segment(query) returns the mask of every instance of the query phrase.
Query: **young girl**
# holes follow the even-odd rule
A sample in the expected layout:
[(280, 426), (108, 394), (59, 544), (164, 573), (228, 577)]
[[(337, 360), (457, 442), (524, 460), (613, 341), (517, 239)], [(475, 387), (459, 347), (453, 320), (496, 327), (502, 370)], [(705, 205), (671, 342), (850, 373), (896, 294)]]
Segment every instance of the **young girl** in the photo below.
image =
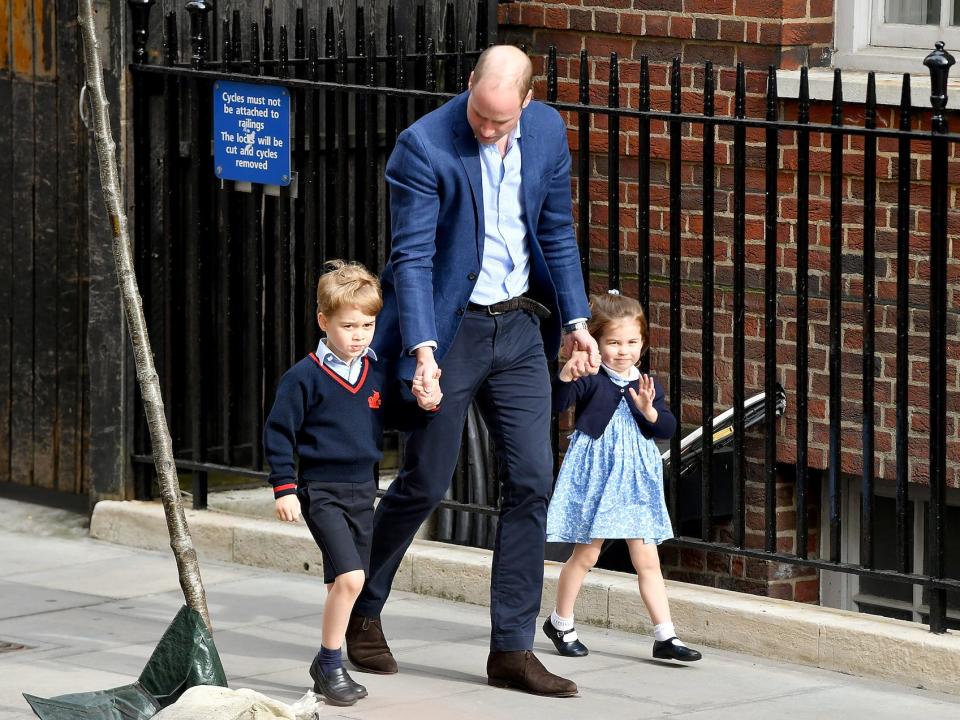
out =
[(574, 630), (574, 604), (586, 574), (596, 564), (604, 539), (625, 538), (637, 574), (640, 593), (655, 626), (654, 658), (688, 661), (700, 660), (701, 654), (683, 644), (677, 637), (670, 616), (665, 584), (661, 573), (657, 545), (673, 536), (664, 497), (661, 454), (653, 440), (671, 438), (678, 422), (666, 406), (662, 387), (652, 377), (640, 374), (637, 365), (648, 344), (646, 320), (639, 302), (612, 292), (591, 297), (590, 333), (598, 340), (602, 365), (598, 374), (576, 378), (574, 357), (566, 363), (554, 383), (553, 400), (554, 412), (561, 412), (575, 402), (575, 430), (562, 464), (548, 512), (547, 541), (576, 543), (573, 553), (561, 570), (555, 610), (542, 627), (562, 656), (584, 656), (589, 652)]

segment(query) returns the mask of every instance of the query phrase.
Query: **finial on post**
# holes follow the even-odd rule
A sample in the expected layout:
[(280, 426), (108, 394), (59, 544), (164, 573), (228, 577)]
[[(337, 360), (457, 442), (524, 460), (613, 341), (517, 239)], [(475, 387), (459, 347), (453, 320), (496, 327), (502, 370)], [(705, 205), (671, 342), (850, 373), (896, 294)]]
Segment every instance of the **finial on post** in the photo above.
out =
[(185, 4), (185, 8), (189, 14), (191, 26), (191, 41), (192, 53), (191, 64), (194, 69), (201, 69), (205, 63), (207, 51), (207, 14), (213, 10), (213, 0), (190, 0)]
[(149, 25), (149, 13), (156, 0), (127, 0), (132, 19), (133, 39), (133, 63), (138, 64), (145, 64), (147, 60), (147, 49)]
[(938, 129), (945, 124), (944, 110), (946, 109), (948, 99), (947, 90), (950, 68), (956, 63), (955, 58), (945, 50), (945, 45), (943, 41), (938, 41), (935, 45), (935, 50), (924, 59), (923, 63), (929, 69), (931, 80), (931, 104), (934, 110), (933, 119), (934, 128)]

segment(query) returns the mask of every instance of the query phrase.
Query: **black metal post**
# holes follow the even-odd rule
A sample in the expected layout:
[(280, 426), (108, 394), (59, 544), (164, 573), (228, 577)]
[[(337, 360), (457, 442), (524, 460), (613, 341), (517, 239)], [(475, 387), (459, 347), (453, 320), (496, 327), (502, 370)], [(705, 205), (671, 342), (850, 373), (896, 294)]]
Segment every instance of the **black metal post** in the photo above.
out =
[[(178, 77), (166, 76), (163, 83), (164, 111), (163, 214), (162, 218), (163, 236), (159, 254), (163, 269), (162, 281), (163, 325), (159, 356), (162, 387), (165, 398), (179, 391), (179, 375), (177, 371), (182, 333), (174, 331), (176, 314), (178, 310), (174, 288), (179, 286), (177, 279), (182, 233), (180, 227), (180, 187), (178, 169), (180, 161), (180, 115), (179, 106), (181, 85)], [(179, 59), (179, 48), (176, 13), (170, 12), (165, 17), (164, 50), (164, 63), (169, 67), (176, 65)], [(181, 443), (183, 410), (184, 402), (171, 407), (168, 417), (175, 454)]]
[(232, 38), (230, 32), (230, 20), (225, 17), (222, 20), (222, 35), (221, 68), (223, 72), (228, 73), (232, 71)]
[[(776, 466), (777, 418), (775, 410), (777, 351), (777, 235), (778, 198), (777, 183), (779, 167), (779, 136), (775, 127), (769, 127), (766, 131), (765, 154), (765, 314), (764, 403), (765, 434), (764, 438), (765, 450), (764, 474), (765, 486), (765, 547), (768, 552), (775, 552), (777, 527)], [(772, 122), (777, 120), (778, 107), (776, 69), (771, 65), (768, 72), (767, 97), (767, 120)]]
[[(152, 281), (147, 274), (150, 264), (151, 253), (150, 164), (150, 138), (151, 134), (147, 80), (141, 73), (133, 73), (134, 161), (134, 241), (136, 272), (147, 319), (152, 321), (156, 314), (153, 307)], [(133, 63), (140, 66), (147, 63), (146, 47), (149, 39), (149, 13), (155, 0), (128, 0), (128, 6), (131, 14), (133, 42)], [(140, 410), (142, 403), (139, 382), (135, 387), (134, 449), (137, 454), (145, 454), (148, 449), (149, 430), (145, 413)], [(149, 499), (151, 492), (151, 469), (144, 465), (134, 465), (134, 499)], [(150, 322), (149, 328), (151, 337), (156, 338), (154, 323)]]
[[(955, 60), (940, 41), (936, 43), (936, 49), (923, 60), (931, 75), (932, 134), (931, 143), (932, 166), (930, 182), (931, 192), (930, 321), (929, 393), (930, 397), (929, 481), (930, 491), (927, 543), (927, 573), (934, 578), (943, 578), (945, 573), (946, 467), (946, 440), (947, 434), (946, 411), (946, 385), (947, 363), (946, 354), (947, 266), (948, 258), (947, 225), (948, 167), (949, 145), (943, 137), (950, 129), (945, 112), (947, 101), (947, 85), (950, 69)], [(945, 590), (930, 588), (928, 592), (930, 631), (936, 633), (946, 633), (947, 596)]]
[[(863, 279), (863, 306), (862, 391), (863, 405), (862, 438), (863, 459), (862, 464), (860, 534), (860, 565), (869, 568), (874, 567), (874, 486), (875, 464), (874, 412), (875, 342), (876, 234), (876, 176), (877, 142), (875, 135), (866, 135), (865, 140), (864, 160)], [(874, 72), (869, 72), (865, 110), (865, 128), (872, 129), (876, 128), (876, 89)]]
[(213, 8), (212, 0), (189, 0), (185, 6), (190, 18), (191, 34), (191, 46), (192, 50), (191, 65), (195, 70), (203, 69), (206, 58), (207, 28), (207, 15)]
[(155, 4), (155, 0), (127, 0), (128, 7), (131, 14), (133, 49), (133, 64), (145, 64), (147, 60), (147, 47), (149, 36), (149, 16), (151, 8)]
[[(745, 545), (745, 476), (746, 466), (744, 448), (745, 410), (745, 367), (745, 224), (746, 128), (740, 124), (734, 127), (734, 204), (733, 273), (734, 277), (733, 318), (733, 484), (732, 490), (734, 515), (733, 528), (734, 543), (738, 548)], [(743, 63), (738, 63), (735, 96), (735, 116), (741, 119), (745, 117), (746, 92), (745, 85), (745, 72)]]
[[(368, 97), (365, 93), (359, 92), (354, 94), (352, 169), (351, 175), (353, 179), (353, 252), (356, 259), (371, 266), (365, 252), (367, 214), (364, 209), (367, 195), (367, 166), (366, 127), (369, 117), (367, 110)], [(364, 85), (367, 81), (367, 59), (365, 20), (364, 9), (358, 2), (356, 11), (355, 40), (356, 55), (354, 85)], [(339, 179), (343, 184), (348, 184), (348, 177), (342, 174)], [(375, 148), (371, 148), (370, 152), (375, 152)]]
[[(376, 94), (371, 92), (367, 99), (366, 110), (368, 115), (365, 123), (366, 133), (363, 143), (366, 149), (365, 154), (366, 167), (365, 171), (366, 185), (364, 195), (364, 207), (356, 209), (358, 213), (367, 216), (365, 228), (365, 249), (362, 256), (368, 267), (375, 272), (381, 267), (378, 219), (377, 213), (370, 213), (369, 204), (379, 205), (379, 191), (382, 183), (378, 168), (378, 103)], [(377, 86), (376, 33), (371, 31), (368, 38), (367, 49), (368, 56), (366, 66), (367, 71), (366, 84), (372, 88)]]
[(263, 75), (272, 76), (276, 75), (275, 69), (274, 56), (273, 10), (271, 6), (266, 6), (263, 12), (263, 43), (262, 48), (263, 70)]
[(453, 2), (446, 2), (443, 16), (443, 50), (444, 54), (443, 65), (443, 91), (452, 92), (456, 83), (456, 75), (455, 58), (456, 46), (455, 7)]
[(241, 16), (239, 10), (233, 10), (231, 27), (232, 35), (231, 62), (242, 63), (242, 35)]
[(581, 50), (580, 55), (579, 82), (579, 102), (586, 108), (578, 113), (578, 171), (577, 175), (578, 197), (578, 235), (581, 269), (585, 287), (589, 294), (590, 288), (590, 199), (589, 190), (590, 168), (590, 133), (591, 115), (587, 107), (590, 103), (588, 56), (586, 50)]
[[(808, 130), (798, 130), (797, 135), (797, 179), (798, 195), (796, 232), (797, 258), (796, 290), (797, 294), (796, 365), (797, 449), (796, 466), (796, 554), (802, 558), (807, 558), (808, 530), (806, 509), (807, 503), (808, 473), (808, 365), (809, 313), (808, 309), (809, 227), (809, 197), (810, 193), (809, 160), (810, 136)], [(808, 70), (805, 66), (801, 70), (798, 121), (803, 124), (809, 123), (809, 111), (810, 107)]]
[(701, 539), (710, 542), (713, 506), (712, 497), (714, 389), (714, 249), (715, 125), (708, 120), (714, 116), (714, 74), (712, 62), (705, 63), (704, 91), (703, 168), (702, 194), (703, 206), (702, 270), (703, 281), (701, 342), (702, 362), (701, 379), (702, 383), (701, 440), (702, 445), (701, 468)]
[(839, 562), (841, 558), (841, 532), (842, 522), (841, 491), (842, 474), (841, 465), (841, 416), (842, 372), (841, 339), (842, 268), (842, 199), (843, 172), (842, 168), (844, 135), (842, 131), (843, 117), (842, 80), (840, 70), (835, 68), (834, 77), (831, 124), (838, 129), (831, 133), (830, 210), (830, 321), (829, 373), (830, 377), (829, 402), (829, 437), (828, 458), (829, 510), (829, 556), (832, 561)]
[(476, 49), (481, 51), (487, 48), (488, 42), (488, 5), (487, 0), (478, 0), (477, 6), (476, 23)]
[[(670, 213), (669, 246), (670, 347), (669, 376), (670, 409), (682, 424), (681, 390), (682, 353), (681, 296), (681, 247), (682, 141), (681, 137), (682, 121), (671, 119), (669, 123), (670, 170), (669, 175), (669, 205)], [(670, 440), (670, 469), (666, 497), (670, 516), (676, 524), (678, 495), (680, 480), (680, 433), (676, 432)], [(679, 115), (682, 111), (681, 90), (681, 67), (679, 58), (674, 58), (670, 77), (671, 99), (671, 114)]]
[[(189, 439), (192, 459), (197, 462), (205, 462), (205, 413), (201, 373), (204, 365), (202, 300), (203, 290), (201, 280), (203, 269), (201, 238), (205, 237), (202, 228), (206, 226), (205, 207), (208, 196), (201, 186), (210, 184), (200, 177), (209, 145), (204, 129), (206, 123), (199, 108), (201, 94), (210, 89), (198, 78), (190, 83), (190, 98), (193, 111), (190, 115), (190, 166), (186, 200), (189, 211), (189, 221), (185, 247), (186, 281), (185, 285), (186, 307), (186, 323), (187, 399), (190, 409)], [(190, 17), (192, 54), (191, 65), (194, 70), (203, 69), (206, 62), (207, 15), (212, 8), (212, 3), (201, 0), (192, 0), (185, 5)], [(197, 471), (192, 474), (193, 508), (204, 509), (207, 503), (207, 472)]]
[(555, 45), (550, 45), (548, 50), (547, 67), (547, 102), (556, 102), (558, 97), (557, 60), (557, 51)]
[[(342, 258), (337, 232), (336, 214), (337, 165), (335, 161), (337, 107), (341, 100), (339, 93), (326, 88), (323, 93), (324, 119), (324, 141), (323, 152), (324, 174), (324, 250), (322, 254), (324, 258)], [(337, 56), (333, 8), (328, 6), (327, 11), (324, 32), (325, 79), (329, 83), (337, 79), (337, 64), (333, 59)]]
[[(620, 228), (619, 185), (620, 123), (618, 114), (612, 113), (608, 117), (607, 178), (607, 199), (608, 213), (607, 226), (608, 266), (608, 285), (610, 289), (621, 290), (620, 274), (620, 247), (619, 238)], [(617, 53), (612, 51), (610, 58), (610, 70), (608, 88), (608, 108), (619, 108), (619, 67)]]
[(278, 52), (279, 54), (277, 76), (282, 79), (289, 77), (289, 57), (288, 38), (287, 27), (284, 25), (280, 27)]
[[(334, 240), (335, 254), (336, 258), (344, 258), (350, 253), (348, 216), (349, 196), (348, 168), (349, 152), (348, 106), (349, 94), (345, 91), (337, 90), (334, 94), (335, 112), (336, 160), (336, 171), (334, 176), (335, 210), (335, 235)], [(347, 82), (346, 72), (347, 60), (345, 31), (341, 26), (338, 33), (336, 53), (336, 82), (344, 86)]]
[[(426, 50), (426, 17), (423, 3), (417, 5), (415, 13), (415, 24), (414, 47), (415, 58), (414, 67), (414, 87), (418, 89), (426, 88), (426, 60), (425, 56)], [(414, 117), (418, 118), (423, 116), (426, 106), (423, 100), (414, 100)]]
[[(896, 363), (897, 373), (896, 396), (896, 538), (897, 570), (903, 573), (911, 571), (912, 566), (910, 525), (908, 519), (909, 447), (909, 372), (910, 262), (909, 257), (911, 208), (910, 199), (911, 142), (909, 138), (901, 136), (898, 142), (897, 266), (897, 340)], [(899, 126), (902, 131), (909, 131), (911, 126), (911, 85), (909, 72), (903, 74)]]
[[(650, 118), (643, 114), (639, 120), (638, 147), (638, 220), (638, 298), (649, 325), (650, 321), (650, 161)], [(650, 111), (650, 86), (648, 57), (644, 55), (641, 59), (639, 89), (639, 110), (645, 112)], [(648, 374), (650, 366), (650, 354), (646, 351), (641, 360), (641, 371)]]

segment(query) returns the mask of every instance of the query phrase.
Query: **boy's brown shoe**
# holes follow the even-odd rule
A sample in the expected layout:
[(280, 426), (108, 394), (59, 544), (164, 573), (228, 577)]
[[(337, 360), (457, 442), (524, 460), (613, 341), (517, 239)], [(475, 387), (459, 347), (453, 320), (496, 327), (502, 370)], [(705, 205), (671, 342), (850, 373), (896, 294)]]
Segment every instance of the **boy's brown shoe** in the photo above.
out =
[(495, 687), (512, 688), (538, 695), (557, 697), (569, 697), (576, 696), (578, 692), (577, 685), (572, 681), (550, 673), (530, 650), (523, 651), (490, 652), (487, 663), (488, 684)]
[(383, 634), (379, 617), (375, 618), (367, 617), (352, 613), (345, 634), (348, 659), (357, 670), (379, 674), (397, 674), (398, 668)]

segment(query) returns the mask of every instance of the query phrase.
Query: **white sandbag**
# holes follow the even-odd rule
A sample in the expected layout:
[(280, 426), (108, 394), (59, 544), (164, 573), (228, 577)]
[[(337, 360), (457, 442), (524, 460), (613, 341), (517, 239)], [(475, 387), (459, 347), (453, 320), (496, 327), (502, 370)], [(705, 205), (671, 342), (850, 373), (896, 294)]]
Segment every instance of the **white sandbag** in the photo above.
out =
[(155, 715), (153, 720), (315, 720), (321, 707), (317, 696), (310, 690), (292, 706), (270, 698), (254, 690), (243, 688), (235, 690), (216, 686), (199, 685), (188, 689), (177, 702)]

